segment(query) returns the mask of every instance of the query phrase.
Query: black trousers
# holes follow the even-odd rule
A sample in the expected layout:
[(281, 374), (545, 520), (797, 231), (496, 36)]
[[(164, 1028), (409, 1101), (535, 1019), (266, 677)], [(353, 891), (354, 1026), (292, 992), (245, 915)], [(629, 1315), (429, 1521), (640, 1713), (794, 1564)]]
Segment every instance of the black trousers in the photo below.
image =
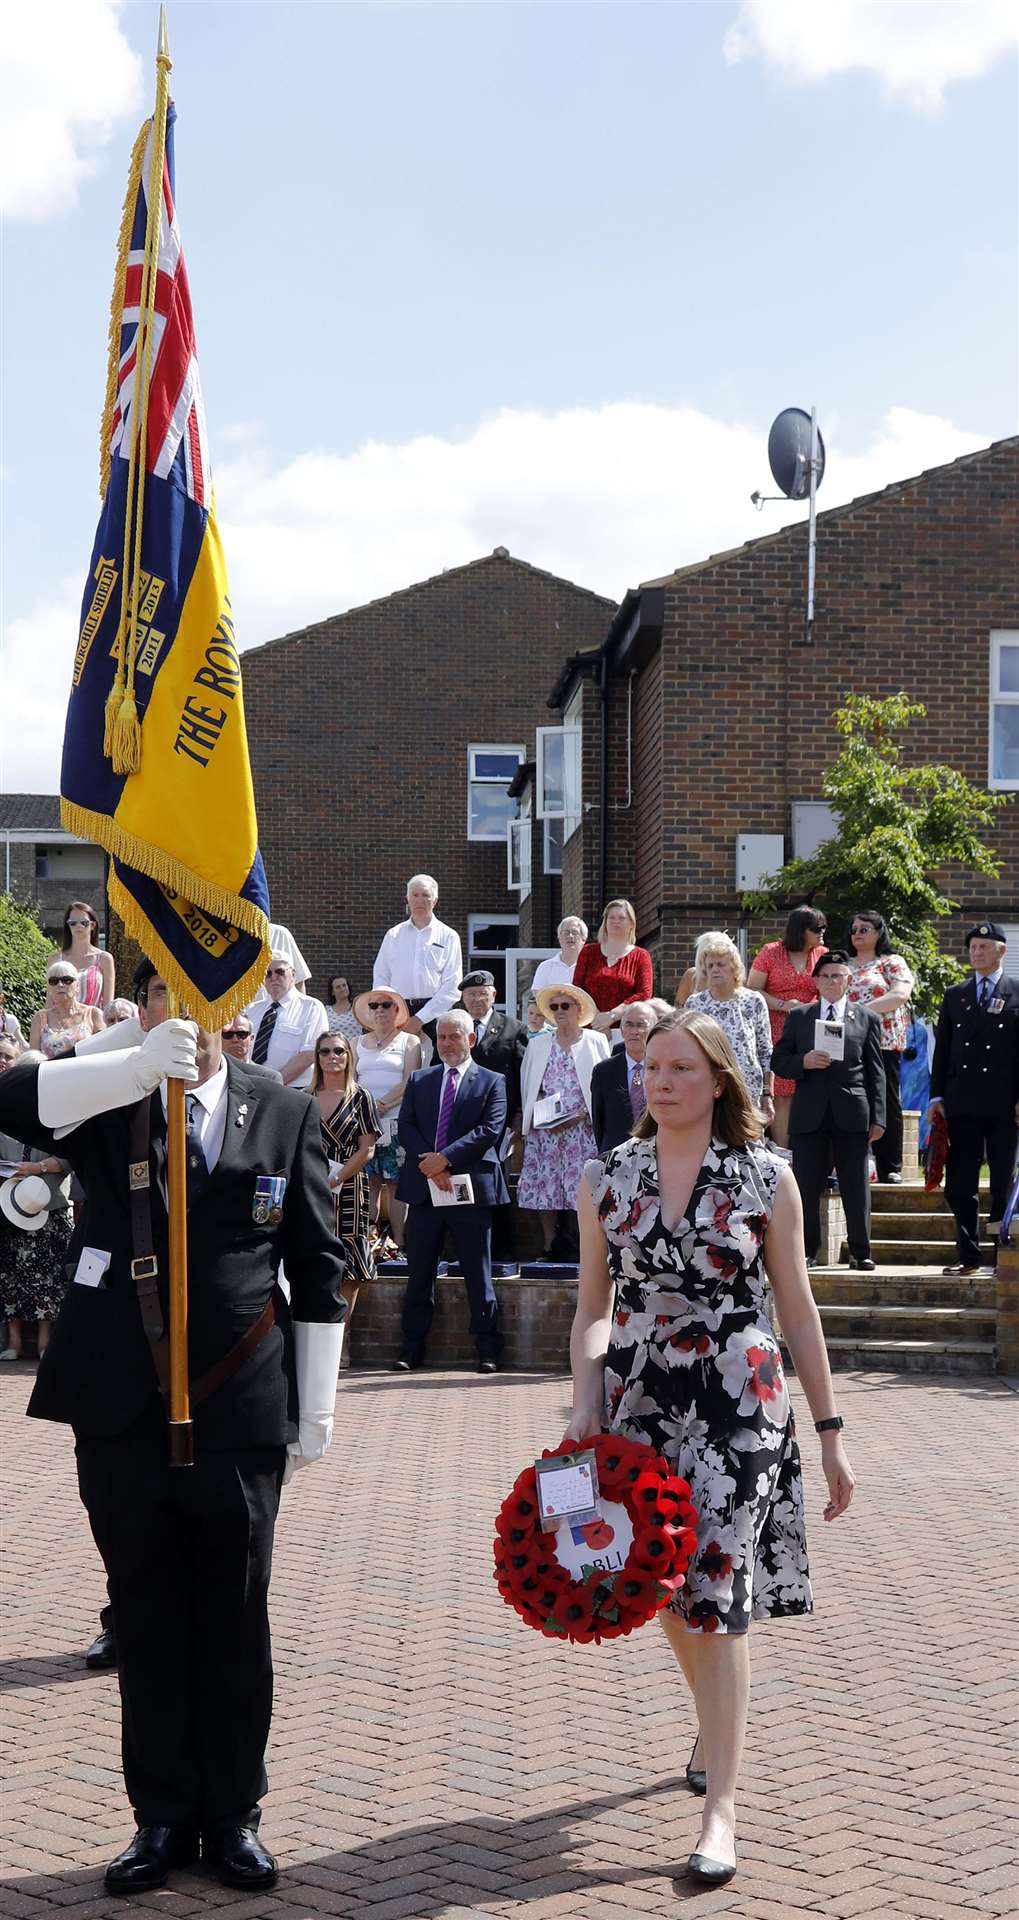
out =
[(952, 1114), (948, 1119), (949, 1142), (945, 1178), (946, 1199), (955, 1217), (959, 1260), (964, 1265), (975, 1266), (981, 1263), (979, 1220), (979, 1179), (981, 1163), (986, 1157), (990, 1182), (990, 1220), (1000, 1223), (1009, 1195), (1015, 1169), (1019, 1130), (1011, 1118)]
[(405, 1233), (408, 1280), (402, 1308), (402, 1334), (405, 1353), (417, 1357), (424, 1352), (434, 1312), (437, 1267), (447, 1231), (451, 1234), (464, 1279), (470, 1310), (470, 1330), (481, 1358), (497, 1358), (501, 1347), (498, 1325), (498, 1306), (491, 1273), (491, 1228), (493, 1208), (479, 1206), (436, 1208), (429, 1202), (409, 1205)]
[(273, 1679), (267, 1601), (274, 1528), (286, 1455), (283, 1446), (209, 1455), (189, 1470), (168, 1465), (165, 1419), (158, 1408), (117, 1439), (77, 1442), (79, 1490), (106, 1570), (115, 1623), (122, 1708), (122, 1749), (125, 1784), (138, 1823), (209, 1829), (224, 1823), (257, 1824), (265, 1783), (264, 1754), (271, 1718)]
[(807, 1258), (815, 1258), (819, 1252), (821, 1235), (820, 1204), (832, 1159), (838, 1176), (840, 1196), (845, 1214), (849, 1251), (857, 1259), (870, 1258), (870, 1194), (867, 1162), (868, 1136), (865, 1130), (849, 1132), (829, 1124), (815, 1132), (790, 1134), (793, 1170), (800, 1192), (804, 1215), (804, 1243)]
[(903, 1126), (900, 1081), (901, 1055), (896, 1049), (882, 1049), (882, 1061), (885, 1073), (886, 1111), (885, 1132), (872, 1148), (879, 1180), (886, 1180), (890, 1172), (901, 1172), (903, 1152)]

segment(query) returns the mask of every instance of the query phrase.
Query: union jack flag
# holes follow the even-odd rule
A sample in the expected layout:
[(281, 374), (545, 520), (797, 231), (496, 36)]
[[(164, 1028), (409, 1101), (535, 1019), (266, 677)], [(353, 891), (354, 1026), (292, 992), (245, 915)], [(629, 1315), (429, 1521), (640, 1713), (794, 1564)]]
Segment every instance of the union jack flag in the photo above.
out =
[[(147, 470), (164, 478), (175, 477), (198, 506), (206, 506), (211, 490), (209, 453), (188, 278), (174, 201), (174, 128), (176, 116), (172, 101), (168, 111), (159, 223), (158, 256), (150, 362), (146, 460)], [(111, 417), (110, 454), (129, 459), (132, 436), (131, 414), (138, 392), (137, 344), (143, 283), (153, 127), (150, 123), (133, 215), (120, 318), (120, 352), (117, 401)]]

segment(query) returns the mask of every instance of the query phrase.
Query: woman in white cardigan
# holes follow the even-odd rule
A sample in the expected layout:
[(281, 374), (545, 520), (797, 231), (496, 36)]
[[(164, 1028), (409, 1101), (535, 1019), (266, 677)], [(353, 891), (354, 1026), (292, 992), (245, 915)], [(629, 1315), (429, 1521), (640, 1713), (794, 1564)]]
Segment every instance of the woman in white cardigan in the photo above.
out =
[[(598, 1153), (591, 1125), (591, 1074), (596, 1063), (609, 1057), (609, 1045), (602, 1034), (589, 1030), (597, 1010), (591, 995), (569, 983), (540, 988), (535, 997), (543, 1015), (554, 1023), (554, 1032), (535, 1035), (528, 1044), (522, 1066), (522, 1094), (524, 1154), (516, 1201), (521, 1208), (540, 1211), (546, 1258), (553, 1260), (576, 1258), (569, 1234), (560, 1230), (560, 1214), (575, 1215), (576, 1198), (586, 1161)], [(557, 1101), (555, 1113), (548, 1103)]]

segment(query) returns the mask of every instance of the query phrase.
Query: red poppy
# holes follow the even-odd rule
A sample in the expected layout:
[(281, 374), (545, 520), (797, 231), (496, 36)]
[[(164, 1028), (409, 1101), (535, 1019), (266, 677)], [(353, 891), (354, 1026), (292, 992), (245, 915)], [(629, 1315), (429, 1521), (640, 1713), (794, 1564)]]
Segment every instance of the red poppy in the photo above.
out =
[(555, 1615), (556, 1621), (572, 1635), (591, 1628), (594, 1612), (593, 1595), (582, 1587), (575, 1587), (573, 1591), (561, 1596), (556, 1605)]
[(538, 1520), (538, 1509), (536, 1491), (533, 1487), (530, 1492), (522, 1492), (511, 1498), (508, 1504), (508, 1517), (512, 1525), (521, 1526), (532, 1526)]
[(719, 1542), (710, 1539), (701, 1550), (699, 1560), (699, 1569), (709, 1580), (718, 1581), (727, 1579), (731, 1573), (733, 1564), (732, 1556), (724, 1552)]
[(615, 1528), (600, 1515), (594, 1519), (583, 1524), (580, 1530), (584, 1542), (595, 1551), (599, 1551), (610, 1546), (615, 1537)]
[(521, 1523), (503, 1510), (498, 1517), (496, 1523), (496, 1533), (508, 1548), (515, 1548), (523, 1545), (533, 1537), (534, 1523)]
[(672, 1570), (675, 1559), (675, 1548), (672, 1534), (664, 1528), (651, 1526), (641, 1529), (635, 1536), (628, 1563), (655, 1573), (669, 1574)]
[(756, 1347), (747, 1348), (746, 1357), (751, 1373), (751, 1385), (756, 1396), (762, 1403), (772, 1401), (780, 1397), (784, 1390), (784, 1382), (780, 1354), (775, 1350)]
[(641, 1472), (638, 1478), (630, 1490), (630, 1498), (635, 1504), (641, 1516), (650, 1518), (653, 1511), (658, 1505), (660, 1496), (665, 1484), (661, 1477), (645, 1470)]
[(660, 1597), (659, 1585), (651, 1574), (640, 1569), (629, 1571), (625, 1568), (614, 1580), (612, 1588), (613, 1597), (621, 1607), (633, 1614), (648, 1616), (657, 1609)]

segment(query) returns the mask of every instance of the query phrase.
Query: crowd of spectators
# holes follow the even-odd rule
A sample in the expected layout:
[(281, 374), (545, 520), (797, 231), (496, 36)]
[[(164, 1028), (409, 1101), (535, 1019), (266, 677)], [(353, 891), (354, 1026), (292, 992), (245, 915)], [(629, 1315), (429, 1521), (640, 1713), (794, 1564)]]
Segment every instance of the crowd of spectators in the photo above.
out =
[[(568, 913), (558, 925), (558, 950), (536, 966), (519, 1021), (496, 1005), (496, 978), (484, 968), (464, 973), (460, 936), (438, 918), (438, 885), (419, 873), (407, 883), (407, 916), (383, 933), (368, 988), (359, 992), (342, 969), (327, 978), (323, 1000), (309, 990), (310, 971), (290, 930), (276, 924), (263, 988), (221, 1031), (223, 1052), (253, 1075), (267, 1074), (317, 1101), (337, 1227), (348, 1253), (347, 1307), (382, 1266), (413, 1277), (414, 1305), (401, 1364), (420, 1365), (446, 1226), (453, 1236), (486, 1369), (499, 1362), (498, 1312), (492, 1282), (529, 1257), (552, 1268), (577, 1262), (577, 1195), (584, 1165), (625, 1141), (645, 1111), (644, 1052), (653, 1029), (677, 1008), (711, 1019), (725, 1033), (771, 1150), (791, 1161), (807, 1207), (807, 1259), (819, 1258), (817, 1208), (823, 1185), (841, 1185), (851, 1232), (851, 1264), (869, 1266), (869, 1180), (902, 1181), (902, 1084), (927, 1129), (933, 1030), (909, 1008), (914, 981), (881, 913), (867, 907), (851, 916), (844, 949), (830, 947), (824, 914), (809, 905), (792, 910), (782, 936), (763, 945), (746, 968), (737, 943), (721, 929), (703, 932), (671, 1002), (653, 996), (652, 956), (638, 943), (635, 909), (624, 897), (608, 901), (593, 939), (581, 917)], [(38, 1323), (40, 1346), (59, 1300), (71, 1213), (64, 1162), (36, 1166), (17, 1142), (0, 1141), (0, 1264), (7, 1339), (1, 1358), (19, 1357), (25, 1321)], [(47, 967), (45, 1002), (32, 1017), (28, 1044), (48, 1059), (60, 1058), (103, 1029), (134, 1017), (134, 1002), (117, 994), (113, 958), (100, 947), (95, 909), (77, 900), (66, 909), (61, 945)], [(0, 1071), (8, 1070), (26, 1044), (0, 990)], [(974, 929), (975, 951), (999, 963), (987, 968), (1000, 1024), (1001, 951)], [(820, 1025), (839, 1036), (834, 1051), (820, 1045)], [(973, 1233), (967, 1225), (966, 1265), (973, 1265)], [(413, 1235), (432, 1250), (422, 1266)], [(422, 1155), (422, 1123), (433, 1139)]]

